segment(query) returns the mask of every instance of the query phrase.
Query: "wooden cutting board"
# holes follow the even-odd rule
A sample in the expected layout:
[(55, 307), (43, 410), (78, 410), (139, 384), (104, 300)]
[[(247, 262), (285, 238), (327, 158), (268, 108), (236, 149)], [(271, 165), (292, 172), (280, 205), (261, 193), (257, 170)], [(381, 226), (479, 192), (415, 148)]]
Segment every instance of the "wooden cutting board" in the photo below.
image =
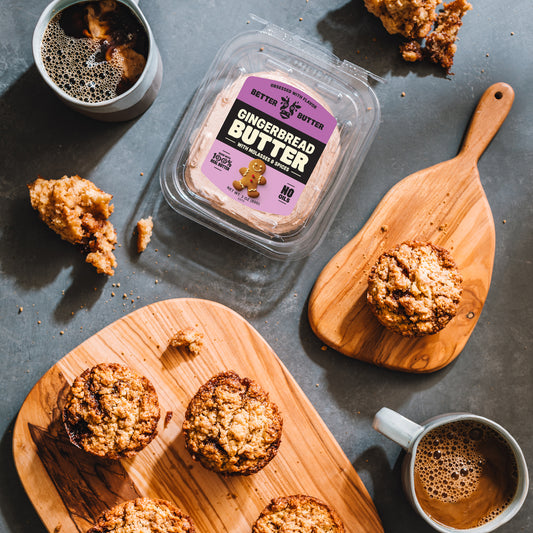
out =
[[(447, 365), (457, 357), (466, 343), (478, 320), (490, 286), (495, 248), (495, 233), (493, 217), (479, 178), (477, 161), (500, 127), (512, 106), (514, 92), (508, 84), (496, 83), (484, 93), (475, 111), (461, 150), (455, 158), (415, 173), (397, 183), (384, 197), (360, 232), (333, 257), (318, 277), (309, 299), (308, 314), (312, 329), (323, 342), (345, 355), (391, 369), (416, 373), (437, 371)], [(371, 268), (382, 253), (407, 240), (428, 241), (448, 249), (456, 261), (464, 279), (462, 300), (456, 317), (440, 333), (418, 338), (406, 338), (385, 329), (373, 315), (366, 303), (367, 278)]]
[[(110, 325), (84, 342), (64, 357), (43, 376), (29, 394), (19, 413), (14, 430), (13, 447), (16, 466), (26, 491), (48, 530), (54, 533), (59, 525), (61, 533), (85, 532), (103, 510), (122, 501), (140, 496), (164, 498), (174, 502), (191, 515), (201, 533), (250, 533), (252, 524), (271, 498), (298, 493), (312, 495), (327, 502), (339, 512), (348, 532), (384, 532), (373, 503), (355, 470), (322, 420), (295, 381), (266, 342), (248, 322), (232, 310), (213, 302), (195, 299), (174, 299), (150, 305), (135, 311)], [(280, 408), (284, 422), (282, 442), (276, 457), (260, 472), (250, 476), (224, 477), (204, 469), (192, 460), (185, 448), (181, 429), (187, 404), (200, 386), (216, 373), (229, 369), (256, 380), (270, 393), (270, 397)], [(96, 459), (68, 443), (61, 421), (60, 409), (69, 385), (83, 370), (101, 362), (119, 362), (127, 365), (149, 378), (158, 392), (162, 414), (158, 435), (150, 445), (133, 458), (114, 462)], [(190, 326), (204, 334), (202, 352), (193, 358), (185, 349), (168, 347), (169, 340), (177, 330)], [(166, 427), (164, 421), (167, 411), (173, 414)]]

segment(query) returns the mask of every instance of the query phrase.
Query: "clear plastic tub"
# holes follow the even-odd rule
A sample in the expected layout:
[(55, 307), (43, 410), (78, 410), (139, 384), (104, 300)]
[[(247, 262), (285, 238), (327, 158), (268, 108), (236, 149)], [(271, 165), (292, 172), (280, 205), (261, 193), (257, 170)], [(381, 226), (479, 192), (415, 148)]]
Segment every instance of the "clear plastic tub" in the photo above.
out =
[(276, 259), (297, 259), (309, 254), (323, 239), (359, 169), (378, 127), (380, 116), (379, 103), (369, 83), (369, 77), (379, 79), (360, 67), (341, 60), (320, 46), (293, 35), (278, 27), (255, 18), (262, 26), (259, 30), (243, 33), (228, 41), (217, 55), (178, 128), (161, 164), (160, 177), (162, 191), (170, 206), (180, 213), (244, 245)]

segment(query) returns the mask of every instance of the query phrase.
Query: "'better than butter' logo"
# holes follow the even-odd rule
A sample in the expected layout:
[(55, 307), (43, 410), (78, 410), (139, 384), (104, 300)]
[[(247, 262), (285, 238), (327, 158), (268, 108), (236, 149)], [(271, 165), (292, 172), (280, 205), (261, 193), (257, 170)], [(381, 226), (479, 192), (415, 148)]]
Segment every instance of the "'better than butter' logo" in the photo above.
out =
[(288, 119), (298, 110), (302, 106), (295, 101), (291, 105), (289, 97), (281, 96), (280, 116), (284, 119)]

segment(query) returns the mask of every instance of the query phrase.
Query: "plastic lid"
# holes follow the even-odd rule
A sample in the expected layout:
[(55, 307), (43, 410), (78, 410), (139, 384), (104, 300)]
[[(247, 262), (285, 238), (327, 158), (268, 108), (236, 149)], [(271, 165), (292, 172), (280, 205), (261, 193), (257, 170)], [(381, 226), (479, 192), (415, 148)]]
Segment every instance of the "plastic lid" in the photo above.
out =
[(217, 55), (179, 126), (161, 164), (160, 180), (163, 193), (170, 206), (180, 213), (221, 234), (273, 258), (296, 259), (309, 254), (323, 239), (352, 183), (377, 130), (380, 117), (379, 103), (369, 83), (369, 78), (379, 79), (360, 67), (338, 58), (322, 47), (253, 17), (262, 25), (261, 29), (240, 34), (226, 43)]

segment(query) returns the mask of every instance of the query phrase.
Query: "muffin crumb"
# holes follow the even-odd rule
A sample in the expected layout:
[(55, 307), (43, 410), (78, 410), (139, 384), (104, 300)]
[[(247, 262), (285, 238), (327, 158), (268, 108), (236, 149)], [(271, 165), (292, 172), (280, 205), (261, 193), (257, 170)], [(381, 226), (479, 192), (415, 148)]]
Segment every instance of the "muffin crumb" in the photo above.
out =
[(167, 411), (165, 415), (164, 422), (164, 428), (166, 429), (171, 420), (173, 416), (173, 412), (171, 411)]
[(153, 223), (152, 216), (148, 216), (150, 217), (140, 219), (136, 224), (137, 244), (137, 252), (141, 253), (145, 251), (151, 239), (153, 228)]
[(400, 51), (404, 60), (408, 62), (413, 62), (422, 61), (423, 57), (422, 49), (420, 43), (416, 41), (409, 41), (401, 44), (400, 47)]
[(203, 333), (197, 331), (191, 327), (187, 327), (176, 332), (176, 334), (169, 340), (169, 345), (173, 347), (185, 347), (191, 354), (195, 356), (199, 354), (203, 345)]

